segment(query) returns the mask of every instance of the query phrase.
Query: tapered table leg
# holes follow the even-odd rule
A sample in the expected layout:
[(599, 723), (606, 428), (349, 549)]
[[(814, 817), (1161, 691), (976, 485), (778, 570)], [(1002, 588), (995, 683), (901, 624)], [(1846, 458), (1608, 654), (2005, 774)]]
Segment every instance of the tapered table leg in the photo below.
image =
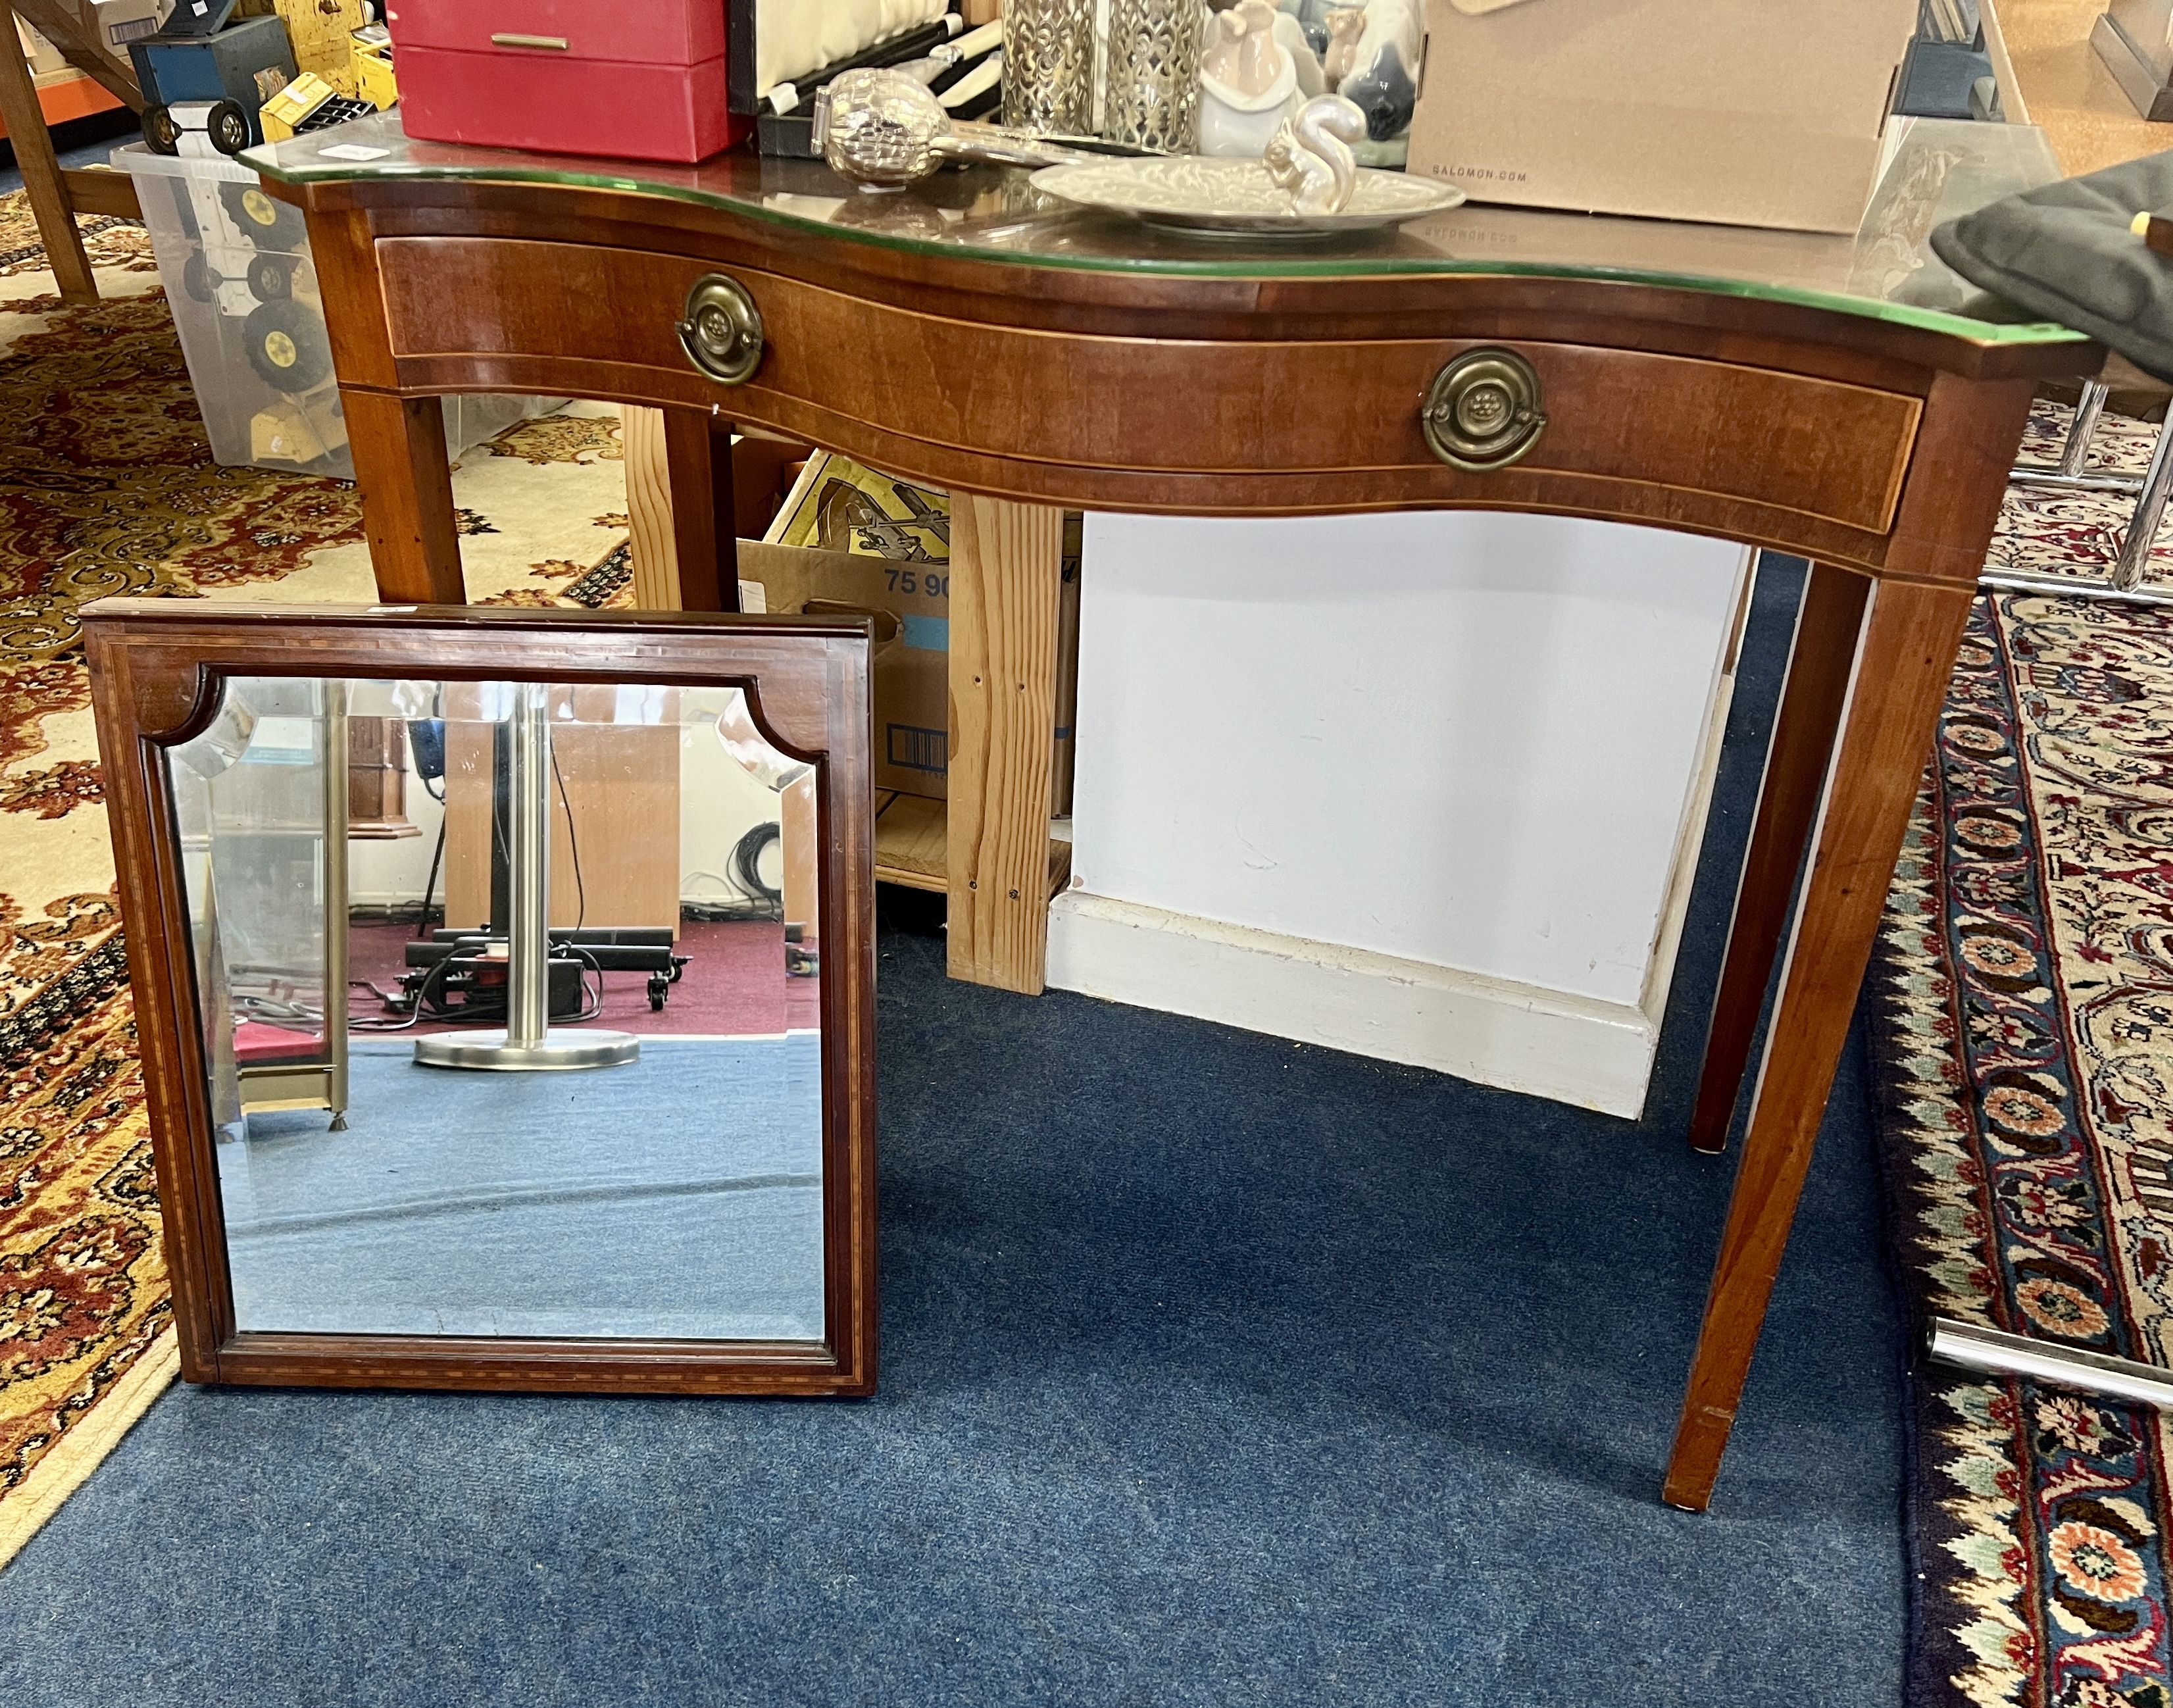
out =
[(1663, 1495), (1669, 1504), (1701, 1511), (1709, 1502), (1820, 1127), (1973, 595), (1969, 586), (1929, 586), (1884, 581), (1870, 595), (1835, 756), (1820, 800), (1816, 844), (1783, 968), (1780, 992)]
[(442, 407), (436, 396), (408, 399), (342, 387), (342, 400), (380, 598), (390, 602), (459, 605), (466, 602)]
[(1722, 977), (1717, 991), (1689, 1139), (1693, 1149), (1713, 1154), (1723, 1149), (1756, 1030), (1758, 1017), (1785, 926), (1798, 872), (1819, 801), (1847, 688), (1869, 581), (1860, 575), (1814, 563), (1804, 593), (1750, 838), (1739, 881)]
[(739, 611), (733, 456), (730, 428), (716, 433), (709, 411), (677, 409), (666, 412), (666, 448), (673, 493), (682, 608), (693, 611), (734, 612)]
[(947, 965), (952, 978), (1038, 995), (1044, 985), (1049, 880), (1049, 826), (1063, 518), (1060, 509), (954, 493), (952, 498), (949, 631), (950, 746), (947, 789)]
[(729, 431), (714, 435), (708, 411), (628, 405), (621, 412), (636, 602), (642, 610), (734, 611), (738, 609), (732, 476)]

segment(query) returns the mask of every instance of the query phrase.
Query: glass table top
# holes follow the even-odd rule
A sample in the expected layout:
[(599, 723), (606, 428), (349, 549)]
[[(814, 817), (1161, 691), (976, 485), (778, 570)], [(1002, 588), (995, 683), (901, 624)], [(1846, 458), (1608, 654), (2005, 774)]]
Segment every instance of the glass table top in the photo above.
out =
[(241, 159), (269, 178), (290, 184), (412, 180), (552, 183), (659, 196), (874, 245), (997, 262), (1151, 276), (1260, 277), (1518, 274), (1623, 281), (1805, 304), (1993, 343), (2080, 342), (2082, 335), (2047, 322), (2009, 322), (1935, 256), (1928, 240), (1936, 224), (2062, 175), (2042, 133), (2034, 127), (1958, 121), (1900, 120), (1884, 173), (1858, 233), (1847, 236), (1534, 210), (1473, 202), (1371, 237), (1303, 240), (1197, 236), (1159, 230), (1113, 214), (1081, 209), (1033, 189), (1024, 170), (986, 166), (947, 170), (901, 192), (859, 192), (819, 162), (759, 157), (739, 149), (693, 167), (526, 153), (408, 139), (396, 110), (248, 151)]

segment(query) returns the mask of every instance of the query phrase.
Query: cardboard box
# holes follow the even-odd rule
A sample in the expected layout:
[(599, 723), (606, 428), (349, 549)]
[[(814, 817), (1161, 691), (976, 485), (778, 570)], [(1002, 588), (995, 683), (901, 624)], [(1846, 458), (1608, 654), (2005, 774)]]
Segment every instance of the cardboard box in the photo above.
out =
[[(776, 612), (870, 615), (876, 620), (876, 641), (871, 665), (874, 714), (874, 770), (876, 788), (941, 800), (947, 793), (948, 730), (948, 564), (906, 562), (859, 553), (742, 540), (738, 542), (738, 572), (743, 607)], [(1070, 811), (1074, 749), (1071, 708), (1076, 703), (1078, 574), (1076, 554), (1069, 556), (1060, 617), (1056, 736), (1052, 755), (1052, 812), (1060, 816)]]
[(948, 495), (869, 469), (840, 455), (822, 451), (808, 457), (763, 539), (772, 543), (810, 547), (909, 562), (947, 563), (950, 555)]
[(128, 43), (157, 33), (171, 8), (171, 0), (92, 0), (100, 40), (116, 56), (126, 57)]
[(1410, 133), (1409, 170), (1456, 184), (1475, 200), (1562, 209), (1842, 233), (1855, 232), (1873, 189), (1892, 90), (1917, 19), (1917, 0), (1827, 0), (1809, 6), (1751, 5), (1741, 0), (1614, 0), (1604, 8), (1570, 0), (1428, 0), (1421, 93)]
[(875, 720), (873, 752), (876, 788), (941, 799), (945, 794), (948, 753), (947, 565), (888, 560), (858, 553), (743, 541), (737, 545), (742, 606), (753, 609), (750, 585), (761, 587), (761, 608), (771, 612), (869, 615), (876, 620), (876, 635), (871, 668)]
[(68, 69), (68, 62), (52, 43), (25, 22), (18, 18), (17, 25), (22, 52), (28, 62), (34, 76), (64, 72)]
[[(835, 453), (817, 452), (806, 462), (759, 547), (742, 539), (740, 574), (743, 602), (751, 609), (749, 585), (763, 585), (764, 610), (799, 612), (811, 608), (874, 614), (880, 622), (872, 671), (876, 725), (874, 756), (877, 788), (938, 799), (946, 798), (949, 725), (948, 671), (949, 504), (947, 494), (873, 471)], [(1081, 517), (1069, 513), (1065, 522), (1052, 776), (1052, 814), (1068, 816), (1072, 799)], [(775, 566), (782, 595), (747, 568), (752, 562)], [(807, 555), (801, 568), (769, 554), (781, 547), (803, 548)]]

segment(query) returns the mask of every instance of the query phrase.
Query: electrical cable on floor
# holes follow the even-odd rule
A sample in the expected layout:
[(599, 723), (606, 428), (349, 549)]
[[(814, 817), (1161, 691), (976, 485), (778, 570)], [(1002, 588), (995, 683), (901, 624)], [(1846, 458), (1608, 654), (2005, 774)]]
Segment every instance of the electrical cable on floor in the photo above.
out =
[(783, 919), (782, 892), (762, 881), (758, 860), (772, 842), (782, 840), (780, 828), (774, 820), (756, 824), (741, 836), (726, 858), (725, 874), (697, 868), (682, 874), (682, 892), (687, 881), (701, 877), (738, 892), (736, 900), (682, 902), (682, 912), (683, 918), (699, 922), (774, 921)]
[[(435, 1024), (454, 1026), (503, 1026), (507, 1020), (505, 996), (495, 992), (481, 1002), (472, 999), (458, 1012), (448, 1010), (430, 1016), (424, 1013), (434, 981), (442, 984), (446, 976), (458, 966), (474, 967), (478, 962), (449, 955), (431, 967), (418, 986), (410, 1013), (400, 1021), (349, 1019), (349, 1031), (392, 1032), (410, 1030), (427, 1017)], [(563, 1023), (579, 1024), (601, 1017), (605, 1007), (605, 973), (596, 956), (584, 946), (566, 942), (554, 946), (554, 952), (567, 952), (583, 959), (596, 976), (593, 996), (585, 975), (580, 979), (583, 1006)], [(369, 980), (353, 979), (350, 986), (366, 989), (390, 1006), (395, 999)]]
[[(748, 899), (736, 893), (729, 899), (682, 901), (682, 918), (698, 922), (736, 922), (774, 921), (780, 918), (780, 905), (766, 900)], [(692, 869), (682, 875), (683, 883), (704, 878), (729, 892), (737, 892), (736, 881), (725, 876), (703, 869)]]
[(269, 1025), (290, 1022), (310, 1026), (321, 1026), (323, 1019), (322, 1009), (276, 997), (238, 992), (230, 996), (235, 1009), (245, 1011), (249, 1018), (262, 1020)]
[(742, 892), (752, 900), (765, 901), (782, 907), (782, 892), (763, 882), (759, 871), (759, 858), (772, 843), (781, 843), (781, 827), (776, 821), (763, 821), (752, 827), (736, 842), (727, 865)]
[[(596, 974), (596, 994), (591, 1005), (574, 1016), (569, 1023), (580, 1023), (601, 1016), (604, 1006), (604, 972), (596, 956), (587, 949), (578, 944), (569, 942), (557, 946), (585, 959)], [(581, 983), (585, 999), (586, 983), (585, 978)]]
[(442, 977), (454, 964), (452, 956), (448, 956), (429, 968), (418, 987), (411, 1011), (405, 1019), (396, 1022), (372, 1020), (348, 1020), (349, 1032), (391, 1032), (408, 1030), (418, 1024), (423, 1015), (423, 1008), (433, 979), (442, 981)]
[[(585, 922), (585, 894), (574, 812), (554, 743), (550, 751), (552, 769), (566, 818), (569, 850), (577, 892), (577, 917), (574, 930), (580, 931)], [(596, 983), (593, 1005), (572, 1017), (570, 1023), (580, 1023), (601, 1016), (604, 1005), (604, 972), (593, 953), (569, 941), (557, 947), (569, 950), (585, 959), (596, 973)], [(585, 994), (585, 979), (582, 985)]]

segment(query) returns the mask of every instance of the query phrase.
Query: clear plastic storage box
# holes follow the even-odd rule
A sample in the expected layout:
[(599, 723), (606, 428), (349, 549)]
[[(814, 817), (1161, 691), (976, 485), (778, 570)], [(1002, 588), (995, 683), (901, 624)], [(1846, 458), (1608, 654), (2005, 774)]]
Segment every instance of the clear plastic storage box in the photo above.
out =
[[(218, 154), (160, 155), (136, 143), (115, 150), (111, 164), (132, 175), (216, 461), (224, 466), (255, 466), (352, 479), (353, 472), (322, 309), (301, 211), (267, 196), (251, 168)], [(565, 400), (467, 395), (445, 398), (448, 450), (456, 457), (526, 416), (547, 412)]]

